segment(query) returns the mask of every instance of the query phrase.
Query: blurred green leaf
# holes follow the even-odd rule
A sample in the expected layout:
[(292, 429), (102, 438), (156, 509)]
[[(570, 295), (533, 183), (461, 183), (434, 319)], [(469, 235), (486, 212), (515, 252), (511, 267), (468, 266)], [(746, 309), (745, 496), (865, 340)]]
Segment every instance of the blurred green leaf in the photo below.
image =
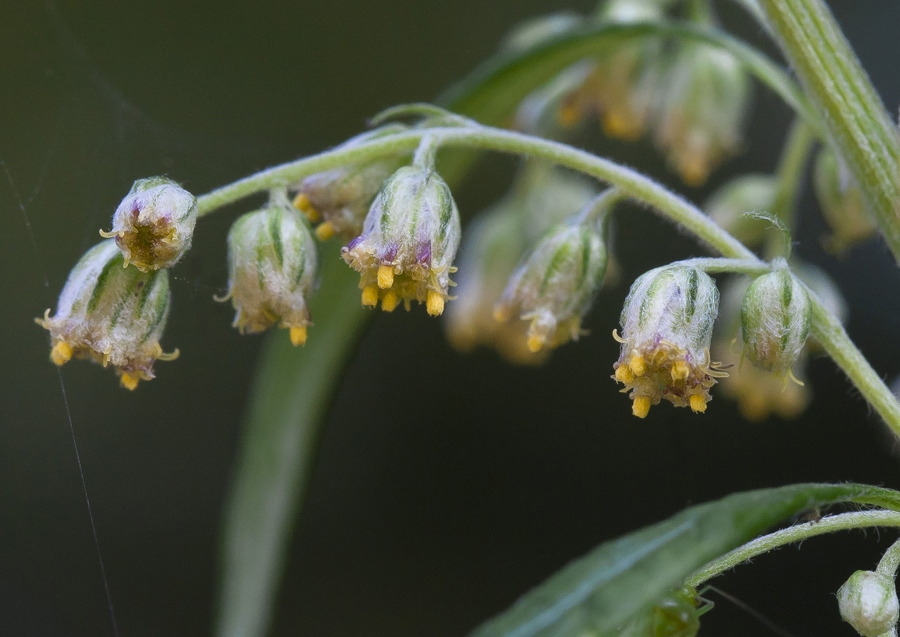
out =
[(296, 348), (291, 345), (286, 330), (276, 330), (269, 335), (258, 368), (224, 521), (220, 560), (221, 576), (216, 633), (220, 637), (258, 637), (266, 634), (285, 559), (285, 554), (313, 467), (322, 426), (348, 357), (368, 316), (360, 306), (357, 274), (339, 259), (331, 245), (326, 245), (322, 251), (322, 279), (320, 288), (310, 302), (314, 323), (305, 346)]
[(600, 545), (589, 554), (574, 561), (523, 597), (507, 611), (484, 624), (473, 633), (474, 637), (551, 637), (617, 634), (620, 627), (638, 614), (646, 612), (669, 591), (682, 584), (689, 575), (710, 561), (754, 538), (769, 528), (806, 510), (842, 502), (878, 505), (895, 510), (900, 506), (900, 492), (862, 485), (800, 484), (785, 487), (737, 493), (713, 502), (689, 508), (665, 521)]

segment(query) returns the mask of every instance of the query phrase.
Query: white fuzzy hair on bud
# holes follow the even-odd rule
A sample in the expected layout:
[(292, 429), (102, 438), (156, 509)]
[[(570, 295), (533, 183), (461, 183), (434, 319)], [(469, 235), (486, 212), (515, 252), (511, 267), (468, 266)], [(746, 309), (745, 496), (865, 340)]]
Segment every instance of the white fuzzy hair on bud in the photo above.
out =
[(892, 630), (896, 625), (900, 616), (900, 607), (893, 578), (877, 572), (859, 570), (852, 574), (850, 578), (842, 585), (837, 594), (840, 612), (843, 620), (851, 624), (856, 631), (864, 637), (876, 637)]

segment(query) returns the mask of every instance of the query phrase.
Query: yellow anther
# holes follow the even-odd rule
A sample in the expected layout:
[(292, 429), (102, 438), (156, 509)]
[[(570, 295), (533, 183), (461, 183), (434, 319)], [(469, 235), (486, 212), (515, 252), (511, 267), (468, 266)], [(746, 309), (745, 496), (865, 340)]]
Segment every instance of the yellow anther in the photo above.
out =
[(509, 310), (506, 306), (496, 305), (493, 311), (493, 317), (495, 321), (503, 323), (508, 321), (511, 318)]
[(63, 341), (58, 341), (53, 347), (50, 356), (52, 362), (58, 366), (62, 366), (72, 358), (73, 352), (73, 348), (67, 343)]
[(379, 288), (384, 289), (388, 289), (392, 287), (394, 280), (394, 272), (392, 266), (382, 265), (378, 267), (377, 278), (377, 283)]
[(331, 223), (326, 221), (315, 228), (315, 234), (318, 240), (323, 242), (331, 238), (335, 233), (334, 227)]
[(582, 119), (581, 109), (575, 100), (571, 100), (563, 103), (560, 107), (557, 114), (557, 119), (560, 125), (566, 128), (571, 128), (578, 124)]
[(388, 290), (385, 294), (382, 300), (382, 307), (381, 305), (383, 311), (392, 312), (396, 308), (399, 303), (399, 298), (397, 292), (393, 290)]
[(692, 154), (682, 157), (678, 165), (679, 172), (682, 179), (688, 186), (695, 187), (701, 186), (706, 182), (710, 169), (709, 162), (703, 157), (697, 154)]
[(637, 141), (641, 136), (643, 131), (640, 122), (624, 113), (620, 111), (609, 111), (602, 117), (602, 127), (605, 134), (609, 137), (620, 139), (627, 141)]
[(707, 400), (703, 395), (699, 394), (695, 394), (690, 396), (690, 406), (692, 410), (696, 413), (702, 413), (706, 411), (707, 405)]
[(294, 207), (302, 212), (311, 223), (316, 223), (321, 220), (321, 216), (318, 210), (313, 205), (305, 193), (299, 193), (292, 202)]
[(639, 418), (645, 418), (649, 412), (651, 401), (649, 397), (645, 396), (638, 396), (634, 398), (632, 410), (633, 415)]
[(291, 326), (289, 331), (291, 343), (295, 346), (304, 345), (307, 339), (307, 326)]
[(438, 316), (442, 314), (444, 307), (444, 297), (438, 293), (430, 289), (427, 294), (426, 308), (429, 315), (434, 316)]
[(362, 305), (364, 306), (373, 307), (377, 305), (378, 299), (378, 289), (374, 286), (366, 286), (362, 292)]
[(632, 356), (628, 364), (632, 373), (636, 376), (642, 376), (646, 371), (646, 364), (642, 355), (636, 353), (632, 355)]
[(122, 374), (120, 382), (121, 386), (131, 391), (135, 390), (141, 378), (140, 374), (135, 372), (126, 372)]
[(673, 380), (686, 379), (690, 373), (690, 367), (685, 360), (677, 360), (672, 364), (670, 372)]
[(628, 365), (622, 364), (616, 368), (615, 373), (615, 379), (619, 382), (626, 384), (632, 383), (635, 377)]
[(537, 353), (543, 349), (547, 342), (546, 338), (540, 335), (534, 334), (528, 336), (527, 342), (527, 346), (529, 350), (533, 353)]

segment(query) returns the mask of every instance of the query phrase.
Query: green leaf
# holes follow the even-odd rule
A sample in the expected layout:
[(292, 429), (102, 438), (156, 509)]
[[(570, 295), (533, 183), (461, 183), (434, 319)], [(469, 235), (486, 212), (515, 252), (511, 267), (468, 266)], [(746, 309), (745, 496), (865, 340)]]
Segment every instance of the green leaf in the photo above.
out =
[(859, 184), (885, 238), (896, 260), (900, 263), (900, 180), (898, 173), (900, 158), (900, 134), (861, 65), (823, 0), (761, 0), (772, 28), (794, 70), (799, 77), (821, 119), (825, 123), (829, 137)]
[(895, 510), (900, 506), (900, 493), (863, 485), (800, 484), (785, 487), (737, 493), (713, 502), (689, 508), (665, 521), (601, 545), (585, 556), (574, 561), (523, 597), (510, 609), (481, 626), (472, 634), (476, 637), (556, 637), (587, 634), (616, 634), (618, 628), (637, 615), (647, 611), (665, 594), (683, 583), (689, 575), (710, 561), (754, 538), (770, 527), (810, 509), (841, 502), (878, 505)]
[(220, 559), (221, 571), (216, 633), (220, 637), (260, 637), (266, 633), (285, 559), (285, 554), (313, 466), (324, 418), (347, 359), (368, 316), (360, 307), (357, 275), (339, 259), (333, 250), (323, 249), (321, 287), (310, 303), (314, 323), (306, 346), (293, 348), (285, 331), (279, 330), (269, 336), (259, 364), (224, 520)]

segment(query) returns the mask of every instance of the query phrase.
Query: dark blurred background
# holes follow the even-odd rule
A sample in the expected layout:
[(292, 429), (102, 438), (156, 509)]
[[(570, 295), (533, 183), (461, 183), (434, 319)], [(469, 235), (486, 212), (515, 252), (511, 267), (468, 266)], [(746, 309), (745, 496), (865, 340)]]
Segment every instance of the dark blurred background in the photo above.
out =
[[(0, 27), (0, 344), (0, 635), (105, 636), (112, 632), (57, 370), (47, 360), (47, 336), (31, 320), (54, 305), (70, 268), (91, 244), (134, 179), (164, 172), (198, 194), (272, 164), (335, 145), (363, 128), (366, 117), (396, 102), (430, 100), (492, 53), (505, 32), (521, 20), (564, 8), (588, 12), (589, 0), (329, 2), (87, 1), (26, 2), (3, 1)], [(894, 443), (829, 359), (814, 359), (809, 373), (816, 401), (800, 420), (746, 423), (727, 399), (718, 396), (703, 417), (662, 405), (638, 422), (609, 377), (618, 346), (610, 337), (629, 282), (646, 269), (700, 252), (645, 210), (619, 216), (616, 245), (624, 266), (623, 284), (603, 292), (587, 324), (593, 336), (559, 349), (542, 369), (513, 368), (488, 351), (459, 356), (444, 340), (441, 324), (421, 311), (378, 316), (353, 357), (325, 431), (321, 455), (291, 550), (273, 635), (462, 635), (576, 556), (611, 538), (733, 491), (807, 481), (859, 481), (900, 488)], [(250, 202), (201, 221), (192, 251), (173, 273), (174, 309), (162, 345), (183, 350), (179, 361), (157, 365), (158, 378), (131, 393), (119, 389), (111, 371), (78, 362), (61, 372), (121, 633), (126, 637), (211, 634), (218, 525), (261, 338), (241, 337), (230, 327), (231, 309), (211, 300), (226, 283), (224, 238), (230, 223)], [(874, 567), (894, 531), (820, 538), (760, 559), (715, 582), (795, 635), (854, 633), (839, 618), (833, 593), (853, 570)], [(824, 229), (810, 192), (804, 196), (798, 252), (838, 280), (852, 309), (847, 329), (879, 372), (890, 379), (900, 371), (900, 277), (885, 247), (871, 240), (839, 261), (818, 247)], [(791, 115), (776, 97), (759, 88), (745, 153), (719, 170), (704, 191), (679, 185), (649, 144), (615, 145), (595, 135), (593, 150), (635, 165), (698, 202), (733, 174), (773, 170)], [(900, 4), (874, 0), (834, 0), (830, 3), (892, 113), (900, 101), (896, 70)], [(456, 194), (464, 215), (482, 209), (506, 189), (514, 163), (494, 157)], [(702, 632), (738, 635), (773, 634), (720, 598)], [(719, 3), (728, 29), (778, 55), (750, 19), (729, 3)]]

